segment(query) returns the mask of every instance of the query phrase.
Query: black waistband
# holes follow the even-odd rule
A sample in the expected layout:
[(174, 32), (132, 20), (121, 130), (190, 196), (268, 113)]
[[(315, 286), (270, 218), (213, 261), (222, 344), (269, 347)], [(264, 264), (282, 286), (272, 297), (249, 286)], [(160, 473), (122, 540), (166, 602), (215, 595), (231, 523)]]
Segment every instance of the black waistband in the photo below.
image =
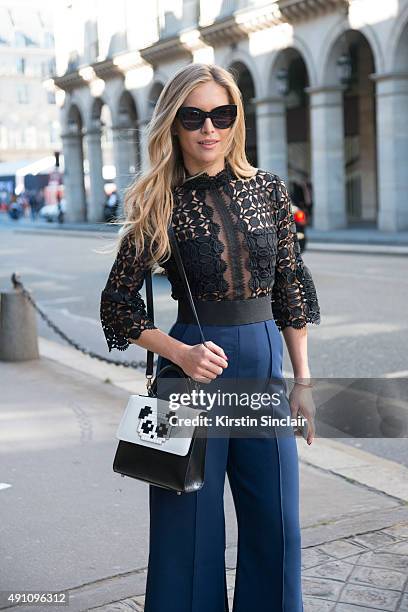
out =
[[(200, 300), (194, 299), (197, 314), (201, 325), (238, 325), (252, 323), (272, 319), (271, 296), (263, 296), (258, 298), (251, 298), (240, 300)], [(178, 300), (178, 309), (177, 322), (186, 323), (196, 323), (190, 304), (186, 299)]]

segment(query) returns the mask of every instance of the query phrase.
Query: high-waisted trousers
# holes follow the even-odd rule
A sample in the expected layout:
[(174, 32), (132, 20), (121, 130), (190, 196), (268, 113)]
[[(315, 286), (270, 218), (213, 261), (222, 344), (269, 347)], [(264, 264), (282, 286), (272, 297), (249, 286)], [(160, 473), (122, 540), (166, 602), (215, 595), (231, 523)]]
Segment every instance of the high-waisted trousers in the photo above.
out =
[[(207, 442), (204, 485), (198, 491), (180, 494), (149, 484), (150, 525), (148, 569), (144, 612), (228, 612), (225, 558), (226, 539), (225, 534), (224, 499), (225, 474), (228, 476), (237, 518), (238, 535), (236, 577), (232, 612), (303, 612), (301, 585), (301, 539), (299, 519), (299, 489), (298, 456), (295, 436), (277, 436), (271, 437), (208, 437)], [(218, 377), (266, 378), (271, 377), (282, 378), (283, 341), (275, 320), (271, 319), (240, 325), (201, 325), (205, 339), (210, 340), (223, 348), (228, 357), (228, 365)], [(176, 320), (168, 335), (193, 346), (201, 342), (198, 326), (193, 323), (184, 323)], [(159, 355), (156, 372), (171, 362)]]

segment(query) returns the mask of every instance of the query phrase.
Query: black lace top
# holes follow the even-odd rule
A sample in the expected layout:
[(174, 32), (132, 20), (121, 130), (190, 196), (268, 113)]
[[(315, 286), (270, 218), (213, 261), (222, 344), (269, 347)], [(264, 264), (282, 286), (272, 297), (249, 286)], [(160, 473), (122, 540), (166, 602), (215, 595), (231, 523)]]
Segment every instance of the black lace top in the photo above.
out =
[[(239, 179), (227, 162), (225, 168), (212, 177), (206, 173), (192, 178), (188, 176), (182, 185), (174, 188), (174, 203), (172, 222), (193, 297), (204, 300), (244, 299), (270, 295), (273, 316), (280, 331), (288, 326), (302, 328), (308, 323), (320, 324), (320, 311), (316, 291), (311, 274), (302, 259), (289, 197), (284, 181), (272, 173), (259, 169), (253, 178)], [(147, 251), (135, 260), (135, 246), (129, 236), (121, 246), (101, 295), (100, 310), (101, 321), (109, 349), (125, 350), (129, 345), (129, 339), (137, 339), (143, 330), (157, 328), (147, 316), (144, 300), (139, 293), (144, 281)], [(185, 294), (174, 257), (162, 264), (171, 285), (171, 297), (176, 300)]]

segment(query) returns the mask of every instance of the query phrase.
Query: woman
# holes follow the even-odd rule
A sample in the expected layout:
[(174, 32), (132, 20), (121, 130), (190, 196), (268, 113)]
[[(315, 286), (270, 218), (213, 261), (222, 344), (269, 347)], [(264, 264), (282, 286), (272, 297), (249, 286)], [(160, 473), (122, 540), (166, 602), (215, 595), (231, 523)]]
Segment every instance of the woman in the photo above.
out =
[[(166, 363), (176, 363), (195, 380), (206, 383), (225, 377), (264, 379), (282, 376), (283, 330), (296, 381), (289, 398), (292, 415), (301, 412), (309, 421), (308, 444), (314, 437), (307, 345), (306, 323), (320, 323), (319, 307), (312, 277), (302, 261), (286, 185), (276, 174), (250, 166), (245, 155), (245, 125), (241, 94), (231, 74), (217, 65), (193, 64), (179, 70), (162, 91), (149, 126), (148, 145), (151, 168), (130, 187), (125, 198), (126, 225), (119, 250), (101, 297), (101, 318), (109, 349), (125, 350), (132, 342), (159, 354), (157, 373)], [(150, 547), (144, 612), (223, 612), (228, 609), (225, 569), (225, 531), (223, 501), (225, 476), (227, 472), (238, 519), (238, 552), (233, 612), (247, 612), (251, 610), (298, 612), (303, 610), (301, 588), (301, 549), (298, 507), (298, 458), (294, 436), (261, 438), (208, 438), (204, 485), (198, 492), (180, 494), (150, 485)], [(168, 253), (167, 227), (172, 222), (206, 342), (201, 344), (198, 327), (193, 321), (173, 256), (162, 262), (172, 286), (172, 297), (178, 301), (178, 318), (166, 335), (149, 320), (140, 292), (146, 270)]]

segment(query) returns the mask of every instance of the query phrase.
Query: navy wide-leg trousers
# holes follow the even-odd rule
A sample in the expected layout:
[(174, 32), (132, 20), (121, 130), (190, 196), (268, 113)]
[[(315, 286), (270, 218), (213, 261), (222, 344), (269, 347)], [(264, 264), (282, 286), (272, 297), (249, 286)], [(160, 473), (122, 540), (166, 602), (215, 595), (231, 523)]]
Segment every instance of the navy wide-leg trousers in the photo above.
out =
[[(208, 437), (204, 486), (196, 492), (180, 494), (149, 484), (150, 502), (150, 544), (145, 603), (145, 612), (227, 612), (228, 607), (225, 566), (225, 544), (224, 489), (226, 473), (229, 480), (236, 512), (238, 529), (238, 547), (233, 612), (302, 612), (301, 573), (301, 540), (299, 518), (299, 487), (298, 458), (295, 436), (277, 436), (269, 437)], [(274, 320), (239, 325), (202, 325), (204, 337), (222, 347), (228, 357), (228, 366), (219, 377), (250, 378), (282, 378), (283, 340)], [(201, 342), (196, 324), (175, 322), (169, 332), (171, 336), (191, 345)], [(157, 372), (170, 362), (159, 355)]]

